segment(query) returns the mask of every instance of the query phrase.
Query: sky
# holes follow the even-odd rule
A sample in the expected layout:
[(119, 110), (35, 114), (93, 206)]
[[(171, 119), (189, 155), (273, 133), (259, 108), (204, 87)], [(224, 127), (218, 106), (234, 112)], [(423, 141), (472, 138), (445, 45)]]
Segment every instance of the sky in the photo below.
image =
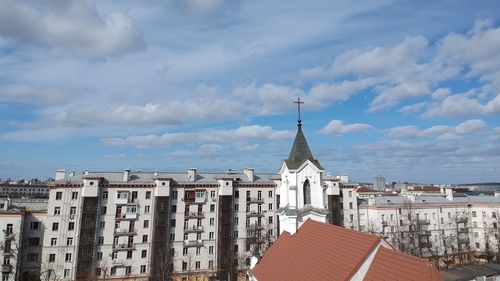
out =
[(127, 168), (145, 171), (183, 171), (193, 167), (203, 171), (224, 171), (249, 167), (259, 172), (276, 172), (290, 151), (296, 131), (297, 109), (293, 101), (301, 97), (303, 130), (313, 153), (328, 174), (347, 173), (352, 181), (369, 182), (377, 175), (384, 175), (388, 181), (405, 181), (425, 183), (500, 182), (500, 1), (391, 1), (387, 0), (355, 1), (170, 0), (164, 1), (28, 1), (0, 0), (0, 178), (52, 178), (56, 170), (120, 171)]

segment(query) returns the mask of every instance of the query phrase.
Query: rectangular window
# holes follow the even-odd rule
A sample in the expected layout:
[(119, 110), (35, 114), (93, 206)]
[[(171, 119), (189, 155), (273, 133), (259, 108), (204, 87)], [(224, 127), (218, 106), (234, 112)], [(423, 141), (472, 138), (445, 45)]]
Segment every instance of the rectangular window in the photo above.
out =
[(59, 223), (58, 222), (54, 222), (52, 226), (52, 231), (58, 231), (59, 225)]
[(111, 267), (111, 270), (110, 275), (112, 276), (116, 275), (116, 267)]
[(131, 196), (132, 200), (139, 198), (138, 197), (138, 192), (136, 191), (132, 191), (132, 198)]
[(141, 265), (140, 269), (140, 273), (145, 273), (146, 271), (146, 265)]
[(55, 262), (56, 255), (54, 254), (49, 254), (49, 262)]
[(101, 261), (103, 257), (103, 253), (101, 252), (97, 252), (96, 259), (99, 261)]
[(28, 253), (27, 260), (31, 262), (35, 262), (38, 261), (38, 253)]
[(57, 244), (57, 238), (51, 238), (51, 246), (56, 246)]
[(147, 250), (142, 250), (141, 254), (141, 258), (146, 258), (147, 256)]
[(61, 207), (55, 207), (54, 210), (54, 214), (53, 212), (54, 216), (56, 216), (60, 215), (61, 209)]
[(148, 235), (143, 235), (142, 241), (143, 243), (147, 243), (148, 241)]
[(171, 207), (171, 211), (172, 213), (176, 213), (177, 211), (177, 205), (172, 205)]
[(175, 241), (175, 235), (176, 234), (172, 233), (170, 235), (170, 241)]
[(187, 270), (187, 262), (183, 261), (182, 264), (182, 269), (183, 271)]
[(271, 189), (268, 193), (268, 197), (271, 198), (272, 198), (273, 194), (273, 192)]
[(170, 227), (171, 225), (171, 227), (175, 227), (176, 225), (176, 219), (171, 219)]
[(185, 247), (183, 249), (183, 255), (188, 255), (188, 249), (189, 248)]
[(134, 252), (130, 251), (127, 251), (127, 259), (132, 259), (132, 253)]
[(105, 221), (100, 221), (100, 229), (104, 229), (105, 227)]
[(258, 191), (258, 200), (261, 200), (262, 198), (262, 191)]
[(98, 239), (98, 245), (103, 245), (104, 239), (103, 235), (102, 237), (101, 235)]
[(150, 213), (150, 207), (151, 206), (147, 205), (145, 207), (145, 213)]
[(74, 206), (70, 208), (70, 215), (75, 215), (76, 213), (76, 206), (75, 208)]
[(143, 228), (149, 228), (149, 220), (144, 220), (143, 224)]
[(209, 246), (209, 254), (213, 254), (214, 250), (214, 246)]
[(211, 191), (211, 198), (215, 198), (216, 196), (216, 192), (215, 191)]
[(210, 212), (215, 212), (215, 204), (211, 204), (210, 207)]
[(100, 215), (106, 215), (107, 211), (107, 207), (105, 206), (101, 206), (100, 213)]
[(196, 261), (195, 263), (195, 267), (196, 269), (200, 269), (200, 261)]
[(71, 257), (72, 259), (71, 253), (66, 253), (65, 258), (65, 262), (71, 262)]
[(61, 200), (62, 198), (62, 192), (56, 192), (56, 200)]
[(147, 191), (146, 190), (145, 199), (150, 199), (151, 197), (151, 191)]
[(67, 246), (69, 246), (73, 245), (73, 238), (72, 237), (68, 237), (67, 240)]
[(38, 246), (40, 243), (40, 238), (36, 237), (31, 237), (33, 238), (28, 238), (28, 245), (33, 246)]
[(69, 222), (68, 225), (68, 231), (70, 231), (74, 230), (75, 223), (73, 222)]
[(30, 225), (30, 229), (33, 230), (39, 230), (40, 228), (40, 222), (31, 222)]
[(108, 197), (108, 192), (106, 191), (105, 190), (102, 194), (102, 198), (105, 199), (109, 198)]
[(70, 275), (70, 269), (64, 269), (64, 277), (69, 277)]
[(268, 219), (268, 223), (271, 224), (273, 223), (273, 216), (269, 216)]
[(210, 225), (213, 226), (214, 224), (214, 218), (210, 218)]
[(274, 204), (270, 203), (268, 205), (268, 210), (273, 210), (273, 205)]
[(214, 232), (209, 232), (209, 239), (214, 239)]
[(200, 255), (201, 251), (201, 247), (196, 247), (196, 255)]
[(72, 200), (76, 200), (78, 197), (78, 192), (72, 192)]

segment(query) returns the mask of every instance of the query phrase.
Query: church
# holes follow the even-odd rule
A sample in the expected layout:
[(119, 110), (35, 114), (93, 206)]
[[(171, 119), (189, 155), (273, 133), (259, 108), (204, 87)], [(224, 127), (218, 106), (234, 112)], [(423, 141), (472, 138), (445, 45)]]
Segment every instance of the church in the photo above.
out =
[(251, 257), (262, 254), (283, 232), (293, 234), (308, 220), (340, 225), (349, 205), (355, 204), (355, 198), (341, 191), (339, 178), (324, 174), (324, 169), (312, 153), (302, 129), (300, 106), (302, 102), (298, 98), (299, 117), (297, 123), (297, 132), (288, 159), (284, 160), (278, 174), (259, 173), (250, 168), (240, 172), (231, 170), (224, 173), (203, 173), (194, 168), (184, 172), (147, 172), (127, 170), (120, 172), (85, 171), (81, 174), (56, 172), (56, 180), (49, 185), (50, 192), (47, 215), (44, 222), (46, 229), (43, 240), (42, 269), (48, 266), (52, 269), (46, 273), (64, 280), (80, 280), (92, 278), (122, 278), (133, 280), (236, 280), (244, 275), (250, 264)]

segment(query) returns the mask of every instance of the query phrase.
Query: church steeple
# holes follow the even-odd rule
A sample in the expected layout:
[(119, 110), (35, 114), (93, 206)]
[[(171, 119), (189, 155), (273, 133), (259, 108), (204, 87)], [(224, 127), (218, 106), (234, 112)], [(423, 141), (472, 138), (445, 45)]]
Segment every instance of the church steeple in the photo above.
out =
[(300, 105), (304, 103), (299, 98), (293, 103), (297, 103), (298, 107), (297, 133), (293, 144), (292, 149), (287, 160), (284, 161), (289, 169), (296, 169), (300, 167), (306, 160), (310, 160), (313, 163), (320, 169), (323, 169), (320, 164), (313, 156), (309, 147), (306, 139), (302, 131), (301, 117), (300, 110)]

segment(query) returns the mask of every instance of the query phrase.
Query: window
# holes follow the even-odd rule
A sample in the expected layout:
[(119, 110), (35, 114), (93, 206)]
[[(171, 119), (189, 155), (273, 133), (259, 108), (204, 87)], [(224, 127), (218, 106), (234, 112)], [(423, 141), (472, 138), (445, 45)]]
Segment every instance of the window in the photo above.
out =
[(172, 191), (172, 197), (173, 199), (177, 199), (178, 195), (178, 192), (176, 191)]
[(236, 255), (238, 252), (238, 244), (234, 244), (236, 245), (233, 245), (233, 251)]
[(274, 217), (270, 216), (268, 218), (268, 223), (271, 224), (273, 223), (273, 218)]
[(126, 268), (125, 273), (126, 275), (130, 275), (131, 273), (131, 266), (126, 266), (125, 270)]
[(102, 198), (105, 199), (109, 198), (108, 197), (108, 192), (106, 191), (105, 190), (102, 194)]
[(127, 251), (127, 259), (132, 259), (132, 253), (134, 252), (130, 251)]
[(477, 217), (477, 212), (476, 211), (472, 211), (472, 217)]
[(64, 277), (69, 277), (70, 275), (70, 269), (64, 269)]
[(104, 229), (105, 227), (105, 221), (100, 221), (100, 229)]
[(209, 239), (214, 239), (214, 232), (209, 232)]
[(238, 225), (239, 221), (239, 218), (237, 217), (235, 217), (234, 220), (235, 225)]
[(30, 229), (33, 230), (39, 230), (40, 228), (40, 222), (31, 222), (30, 225)]
[(107, 207), (106, 206), (102, 206), (100, 210), (100, 215), (106, 215), (107, 211)]
[(103, 253), (101, 252), (97, 252), (96, 259), (99, 261), (101, 261), (103, 256)]
[(214, 218), (210, 218), (210, 222), (209, 220), (210, 226), (212, 226), (214, 225)]
[(104, 239), (103, 235), (102, 237), (101, 235), (98, 239), (98, 245), (103, 245)]
[(216, 196), (216, 192), (215, 191), (211, 191), (211, 198), (215, 198)]
[(132, 191), (132, 197), (130, 198), (135, 199), (137, 199), (138, 195), (138, 192), (136, 191)]
[(195, 269), (200, 269), (200, 261), (196, 261), (195, 264)]
[(150, 212), (150, 206), (148, 205), (145, 206), (145, 211), (143, 212), (148, 213)]
[(54, 222), (52, 226), (52, 231), (58, 231), (59, 225), (59, 223), (58, 222)]
[(110, 275), (114, 276), (115, 274), (116, 276), (116, 267), (111, 267), (111, 270)]
[(146, 190), (145, 199), (150, 199), (151, 197), (151, 191), (147, 191)]
[(175, 227), (176, 225), (176, 219), (171, 219), (170, 227), (171, 225), (171, 227)]
[(72, 237), (68, 237), (67, 240), (67, 246), (69, 246), (73, 245), (73, 238)]
[(143, 228), (149, 228), (149, 220), (144, 220), (143, 224)]
[(49, 262), (55, 262), (55, 259), (56, 255), (54, 254), (49, 254)]
[(213, 254), (214, 250), (214, 246), (209, 246), (209, 254)]
[(148, 241), (148, 235), (143, 235), (142, 241), (143, 243), (147, 243)]
[(33, 238), (28, 238), (28, 244), (31, 246), (38, 246), (40, 243), (40, 238), (36, 237), (31, 237)]
[(76, 213), (76, 207), (71, 207), (70, 210), (70, 215), (75, 215)]
[(141, 258), (146, 258), (147, 256), (147, 250), (142, 250), (141, 254)]
[(215, 204), (211, 204), (210, 207), (210, 212), (215, 212)]
[(71, 198), (72, 200), (76, 200), (78, 197), (78, 192), (72, 192), (72, 197)]
[(246, 212), (249, 213), (250, 211), (250, 204), (246, 204)]
[(197, 233), (197, 240), (201, 240), (201, 233)]
[(485, 218), (486, 216), (486, 212), (484, 210), (482, 213), (482, 217)]
[(183, 261), (182, 264), (182, 269), (183, 271), (187, 270), (187, 262)]
[(234, 211), (239, 211), (239, 204), (235, 204), (234, 207)]
[(13, 224), (7, 224), (6, 230), (5, 234), (7, 235), (11, 235), (13, 232)]
[(183, 255), (188, 255), (188, 249), (189, 248), (185, 247), (183, 249)]
[(69, 222), (68, 225), (68, 231), (70, 231), (74, 230), (75, 223), (73, 222)]
[(57, 244), (57, 238), (51, 238), (51, 246), (56, 246)]
[(146, 271), (146, 265), (141, 265), (140, 269), (140, 273), (145, 273)]
[(269, 191), (268, 192), (268, 197), (271, 198), (272, 198), (273, 194), (273, 191), (271, 190)]
[(233, 234), (233, 238), (238, 238), (238, 231), (234, 231)]
[(352, 198), (352, 191), (349, 191), (348, 193), (348, 197), (351, 198)]
[(71, 253), (66, 253), (65, 258), (65, 262), (71, 262), (71, 257), (72, 259)]
[(308, 180), (307, 179), (304, 183), (303, 190), (304, 201), (304, 205), (309, 204), (311, 204), (311, 200), (310, 185)]
[(196, 247), (196, 255), (200, 255), (201, 251), (201, 247)]
[(234, 197), (237, 198), (239, 198), (239, 191), (235, 191), (234, 193)]
[(56, 192), (56, 200), (61, 200), (62, 198), (62, 192)]
[(349, 202), (349, 209), (353, 209), (353, 203), (351, 202)]
[(258, 191), (258, 200), (261, 200), (262, 198), (262, 191)]
[(270, 203), (268, 205), (268, 210), (273, 210), (273, 205), (274, 204)]
[(61, 209), (61, 207), (55, 207), (54, 210), (54, 216), (56, 216), (60, 215)]
[(34, 262), (38, 261), (38, 253), (29, 253), (27, 257), (27, 260), (31, 262)]
[(212, 269), (213, 267), (213, 260), (210, 260), (209, 263), (209, 268)]
[(96, 276), (101, 276), (101, 270), (102, 272), (101, 268), (96, 268), (95, 271)]

